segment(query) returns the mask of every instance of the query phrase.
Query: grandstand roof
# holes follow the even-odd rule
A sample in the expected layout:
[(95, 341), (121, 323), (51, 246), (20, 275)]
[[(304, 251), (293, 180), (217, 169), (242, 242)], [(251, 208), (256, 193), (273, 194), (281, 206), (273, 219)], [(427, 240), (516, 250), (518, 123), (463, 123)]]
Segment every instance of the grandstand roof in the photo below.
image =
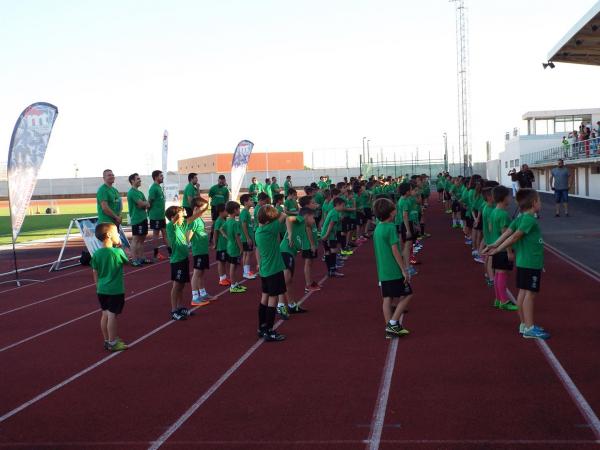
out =
[(600, 65), (600, 0), (569, 30), (569, 31), (554, 47), (548, 55), (548, 61), (592, 65)]

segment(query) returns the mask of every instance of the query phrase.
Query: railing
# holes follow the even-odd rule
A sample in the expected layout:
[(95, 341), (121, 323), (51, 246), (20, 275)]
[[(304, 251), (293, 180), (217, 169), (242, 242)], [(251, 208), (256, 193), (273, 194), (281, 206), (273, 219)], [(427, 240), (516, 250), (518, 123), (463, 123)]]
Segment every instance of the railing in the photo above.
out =
[(600, 138), (595, 138), (577, 142), (571, 144), (565, 144), (540, 151), (527, 154), (521, 156), (521, 164), (535, 165), (550, 163), (555, 163), (558, 159), (569, 160), (575, 160), (589, 158), (596, 158), (600, 157)]

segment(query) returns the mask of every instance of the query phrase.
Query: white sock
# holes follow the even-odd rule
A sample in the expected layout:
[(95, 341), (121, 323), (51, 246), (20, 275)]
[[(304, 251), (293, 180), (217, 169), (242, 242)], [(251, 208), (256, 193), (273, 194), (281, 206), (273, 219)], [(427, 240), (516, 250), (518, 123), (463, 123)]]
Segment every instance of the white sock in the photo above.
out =
[(205, 289), (203, 288), (204, 289), (200, 289), (199, 292), (201, 296), (203, 296), (207, 295), (207, 293)]
[(199, 294), (198, 290), (192, 290), (192, 295), (193, 299), (194, 299), (198, 298)]
[(250, 271), (250, 265), (244, 265), (243, 268), (243, 272), (244, 274), (248, 274)]
[(225, 275), (220, 275), (219, 278), (220, 281), (222, 281), (226, 279), (228, 277)]
[(293, 308), (297, 305), (296, 304), (295, 302), (291, 303), (288, 305), (292, 308)]
[(396, 320), (390, 320), (389, 323), (394, 326), (395, 325), (399, 324), (398, 323), (398, 321)]
[(284, 306), (284, 303), (278, 303), (277, 307), (280, 307)]

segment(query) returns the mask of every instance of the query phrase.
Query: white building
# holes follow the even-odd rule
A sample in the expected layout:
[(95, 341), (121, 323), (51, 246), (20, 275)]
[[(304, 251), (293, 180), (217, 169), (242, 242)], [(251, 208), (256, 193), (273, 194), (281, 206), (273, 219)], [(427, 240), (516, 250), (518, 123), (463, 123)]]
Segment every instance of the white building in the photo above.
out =
[[(550, 169), (556, 166), (559, 158), (565, 159), (565, 165), (571, 169), (573, 178), (572, 195), (589, 198), (600, 199), (600, 138), (577, 142), (570, 134), (578, 134), (580, 126), (589, 127), (592, 132), (598, 128), (597, 124), (600, 120), (600, 108), (528, 112), (522, 116), (524, 133), (520, 134), (517, 129), (506, 135), (505, 150), (499, 154), (500, 182), (507, 186), (511, 186), (510, 170), (514, 168), (519, 171), (521, 164), (527, 164), (533, 170), (536, 180), (533, 188), (550, 193)], [(569, 144), (562, 143), (565, 136)]]

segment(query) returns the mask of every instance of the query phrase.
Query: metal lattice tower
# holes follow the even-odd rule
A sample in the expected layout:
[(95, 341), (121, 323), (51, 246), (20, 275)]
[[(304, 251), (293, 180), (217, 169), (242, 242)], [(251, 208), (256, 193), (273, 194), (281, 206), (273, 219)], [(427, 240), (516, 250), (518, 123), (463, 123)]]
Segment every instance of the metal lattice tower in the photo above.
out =
[(463, 172), (465, 176), (471, 174), (472, 162), (472, 157), (470, 149), (470, 117), (469, 88), (469, 61), (468, 28), (465, 0), (448, 0), (456, 5), (456, 37), (457, 59), (458, 105), (459, 147), (459, 157), (462, 156), (463, 166)]

